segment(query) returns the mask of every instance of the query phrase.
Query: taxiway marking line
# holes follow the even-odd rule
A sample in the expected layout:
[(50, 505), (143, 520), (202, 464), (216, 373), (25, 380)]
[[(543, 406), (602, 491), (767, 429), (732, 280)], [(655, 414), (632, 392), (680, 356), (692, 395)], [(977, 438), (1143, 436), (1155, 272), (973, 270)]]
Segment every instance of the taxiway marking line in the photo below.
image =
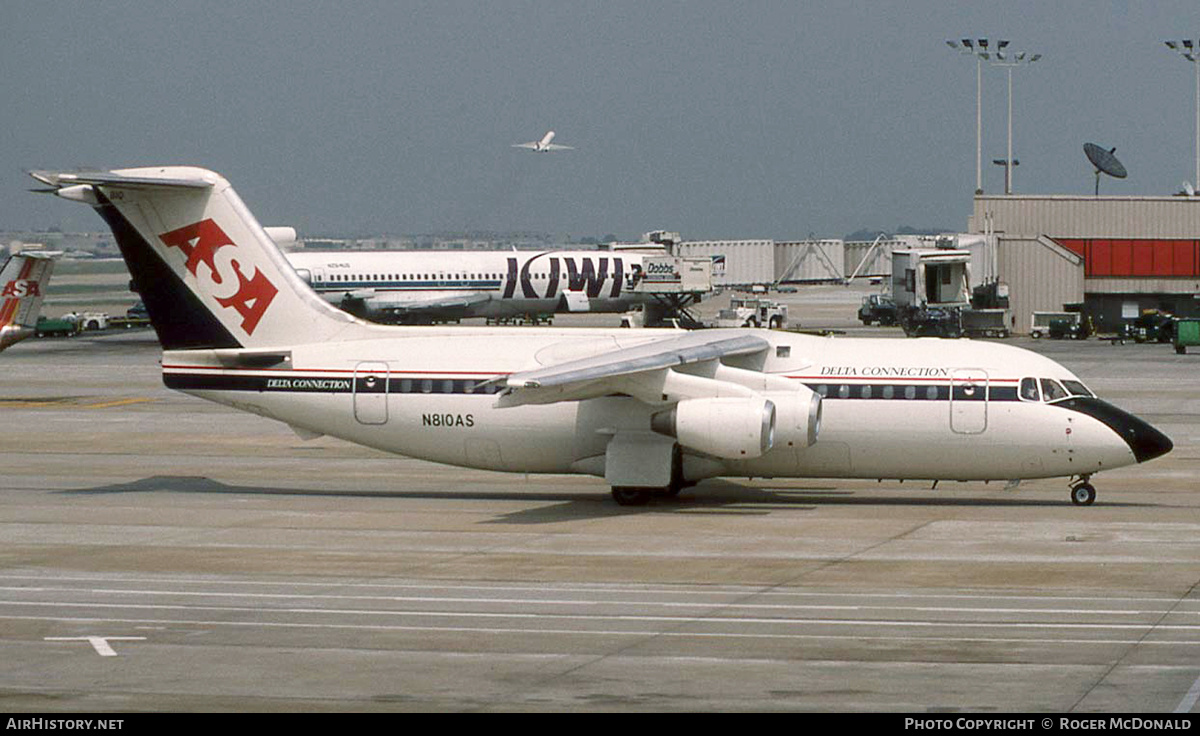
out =
[[(1200, 603), (1200, 599), (1182, 601), (1174, 597), (1133, 597), (994, 594), (982, 593), (879, 593), (819, 591), (773, 587), (765, 588), (752, 586), (696, 589), (683, 586), (676, 588), (654, 588), (634, 585), (606, 584), (589, 585), (573, 584), (551, 585), (454, 585), (418, 583), (360, 583), (253, 580), (229, 580), (217, 581), (187, 578), (142, 578), (91, 576), (58, 576), (51, 578), (41, 575), (15, 574), (0, 574), (0, 580), (73, 581), (95, 584), (100, 582), (117, 583), (138, 583), (235, 586), (256, 585), (298, 588), (329, 587), (356, 589), (425, 589), (490, 591), (535, 591), (593, 593), (609, 595), (614, 592), (662, 595), (729, 596), (741, 597), (757, 594), (767, 597), (826, 597), (852, 599), (873, 598), (885, 600), (936, 599), (997, 601), (1002, 600), (1033, 601), (1073, 601), (1135, 602), (1145, 604), (1164, 602), (1175, 604), (1193, 602)], [(11, 586), (15, 590), (43, 590), (43, 585), (31, 586)]]
[(44, 637), (44, 641), (58, 641), (62, 642), (77, 641), (85, 641), (89, 642), (100, 656), (109, 657), (113, 657), (118, 656), (117, 653), (108, 642), (111, 641), (144, 641), (146, 637), (116, 636), (101, 637), (99, 636), (82, 636), (78, 637)]
[[(368, 631), (505, 634), (645, 637), (646, 631), (552, 629), (527, 629), (504, 627), (422, 626), (383, 624), (348, 624), (203, 620), (185, 621), (162, 619), (139, 619), (23, 616), (0, 615), (0, 620), (51, 621), (73, 623), (120, 623), (147, 626), (200, 626), (246, 628), (252, 627), (286, 629), (342, 629)], [(1200, 641), (1178, 640), (1145, 641), (1141, 640), (1062, 639), (1000, 637), (910, 636), (883, 636), (871, 634), (826, 634), (656, 631), (657, 636), (677, 638), (803, 640), (864, 641), (932, 641), (1006, 644), (1041, 644), (1125, 646), (1129, 645), (1200, 646)]]
[(1192, 710), (1200, 699), (1200, 677), (1197, 678), (1174, 711), (1176, 713), (1188, 713)]
[[(650, 608), (687, 608), (755, 610), (846, 610), (850, 611), (897, 610), (926, 613), (1062, 614), (1129, 616), (1161, 613), (1165, 611), (1070, 608), (1012, 608), (953, 606), (875, 605), (849, 604), (785, 604), (700, 601), (692, 602), (606, 599), (602, 600), (547, 598), (492, 598), (441, 596), (380, 596), (290, 593), (244, 593), (230, 592), (111, 589), (98, 588), (88, 589), (40, 586), (33, 588), (14, 586), (0, 586), (0, 591), (21, 592), (66, 592), (82, 594), (144, 596), (159, 595), (163, 596), (249, 599), (253, 600), (275, 599), (375, 601), (414, 603), (497, 604), (580, 606), (642, 606)], [(92, 605), (86, 602), (69, 603), (46, 601), (44, 605)], [(1196, 616), (1200, 612), (1179, 612)], [(337, 609), (311, 609), (338, 612)], [(23, 604), (33, 604), (29, 601), (13, 602)], [(8, 603), (0, 598), (0, 605)]]
[[(612, 621), (673, 624), (697, 624), (865, 626), (907, 628), (974, 628), (1052, 630), (1082, 629), (1087, 630), (1140, 630), (1145, 629), (1200, 632), (1200, 624), (1178, 624), (1156, 625), (1148, 623), (1082, 623), (946, 621), (928, 621), (828, 618), (771, 618), (765, 617), (691, 616), (574, 613), (527, 613), (397, 610), (297, 608), (261, 608), (257, 607), (159, 604), (85, 603), (30, 601), (0, 601), (0, 606), (62, 608), (129, 609), (275, 614), (388, 617), (535, 620), (557, 619), (571, 621)], [(56, 616), (45, 616), (46, 620), (55, 620)]]
[(89, 409), (100, 409), (133, 404), (150, 402), (156, 400), (151, 398), (129, 398), (91, 404), (85, 404), (80, 408)]

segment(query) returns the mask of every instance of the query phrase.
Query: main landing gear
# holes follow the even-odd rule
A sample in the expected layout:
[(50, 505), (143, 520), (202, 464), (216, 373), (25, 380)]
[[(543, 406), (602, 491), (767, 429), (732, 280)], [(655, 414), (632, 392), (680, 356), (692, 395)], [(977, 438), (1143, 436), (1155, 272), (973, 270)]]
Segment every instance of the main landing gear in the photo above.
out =
[(672, 459), (671, 478), (669, 485), (662, 487), (613, 486), (611, 490), (612, 496), (618, 505), (625, 506), (642, 506), (647, 504), (655, 494), (672, 498), (677, 497), (683, 488), (693, 486), (697, 482), (685, 480), (683, 476), (682, 463), (682, 452), (677, 444), (673, 451)]
[(1090, 476), (1084, 474), (1078, 481), (1071, 485), (1070, 492), (1072, 503), (1078, 506), (1086, 506), (1090, 505), (1095, 501), (1096, 495), (1096, 491), (1089, 481)]
[(660, 488), (656, 487), (612, 487), (611, 491), (613, 499), (621, 506), (642, 506), (648, 504), (652, 496), (657, 495), (673, 498), (679, 495), (683, 488), (693, 485), (695, 483), (673, 483), (669, 486)]

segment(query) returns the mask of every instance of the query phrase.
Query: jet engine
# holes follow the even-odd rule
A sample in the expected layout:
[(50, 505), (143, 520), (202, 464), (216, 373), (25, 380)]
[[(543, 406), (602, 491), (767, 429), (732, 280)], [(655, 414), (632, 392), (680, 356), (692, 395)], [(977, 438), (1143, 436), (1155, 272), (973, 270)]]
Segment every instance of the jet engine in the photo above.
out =
[(750, 459), (762, 456), (773, 447), (776, 421), (776, 408), (773, 402), (760, 396), (751, 397), (686, 399), (679, 402), (671, 409), (653, 414), (650, 427), (657, 433), (676, 438), (682, 446), (725, 459)]
[(812, 446), (817, 440), (820, 430), (822, 411), (821, 396), (804, 386), (798, 386), (796, 390), (785, 392), (765, 392), (764, 396), (776, 405), (777, 419), (775, 438), (776, 446), (798, 447), (802, 448)]

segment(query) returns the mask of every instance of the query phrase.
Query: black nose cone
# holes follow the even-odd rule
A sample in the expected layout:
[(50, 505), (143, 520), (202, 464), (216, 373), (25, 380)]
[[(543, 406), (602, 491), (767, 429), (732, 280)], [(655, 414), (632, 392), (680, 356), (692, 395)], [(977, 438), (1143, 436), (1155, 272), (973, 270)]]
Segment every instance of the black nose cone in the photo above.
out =
[(1128, 434), (1123, 436), (1131, 448), (1138, 462), (1144, 462), (1166, 454), (1173, 449), (1173, 443), (1165, 434), (1140, 419), (1133, 418), (1137, 424), (1127, 429)]
[(1173, 443), (1167, 436), (1143, 420), (1097, 398), (1074, 397), (1058, 404), (1092, 416), (1107, 425), (1125, 441), (1139, 463), (1154, 459), (1173, 450)]

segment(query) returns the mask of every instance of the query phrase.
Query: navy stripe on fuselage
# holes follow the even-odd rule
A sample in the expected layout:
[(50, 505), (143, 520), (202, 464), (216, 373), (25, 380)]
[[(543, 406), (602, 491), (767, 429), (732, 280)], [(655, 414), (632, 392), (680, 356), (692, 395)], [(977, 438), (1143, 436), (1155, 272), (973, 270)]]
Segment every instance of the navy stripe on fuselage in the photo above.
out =
[[(173, 389), (292, 392), (309, 393), (347, 393), (446, 394), (497, 393), (501, 387), (494, 385), (479, 387), (490, 379), (471, 379), (451, 378), (438, 374), (414, 375), (393, 373), (376, 377), (352, 376), (333, 377), (314, 375), (270, 375), (229, 373), (187, 373), (166, 371), (164, 375), (164, 384)], [(827, 400), (895, 400), (944, 401), (950, 398), (950, 384), (884, 384), (868, 383), (846, 384), (805, 383), (806, 386)], [(959, 384), (954, 387), (954, 401), (1018, 401), (1017, 389), (1012, 386), (971, 387)]]
[[(920, 400), (929, 401), (948, 400), (950, 396), (950, 384), (890, 384), (862, 383), (851, 384), (823, 383), (806, 383), (806, 386), (826, 400)], [(969, 386), (957, 383), (954, 387), (954, 401), (1018, 401), (1016, 386)]]
[(483, 386), (487, 379), (469, 379), (438, 377), (407, 377), (372, 375), (337, 377), (294, 375), (253, 375), (249, 374), (164, 372), (163, 377), (165, 387), (178, 390), (211, 390), (265, 392), (316, 393), (456, 394), (471, 394), (484, 395), (498, 393), (502, 387), (495, 385)]

